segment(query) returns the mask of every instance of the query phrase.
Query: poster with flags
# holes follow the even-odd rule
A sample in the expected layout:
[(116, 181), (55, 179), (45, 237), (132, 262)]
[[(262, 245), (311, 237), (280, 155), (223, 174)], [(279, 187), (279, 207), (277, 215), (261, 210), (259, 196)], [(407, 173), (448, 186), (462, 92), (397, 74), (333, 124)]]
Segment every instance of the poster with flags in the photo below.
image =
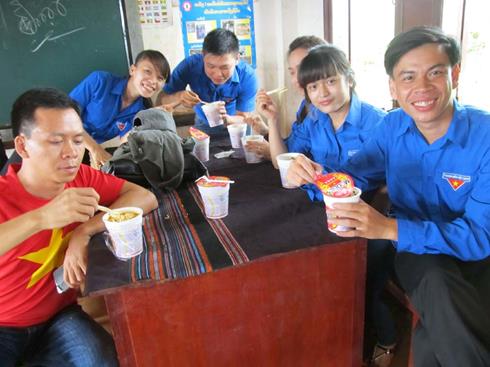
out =
[(247, 62), (254, 67), (256, 66), (255, 40), (253, 10), (253, 0), (226, 0), (198, 1), (186, 0), (180, 2), (180, 9), (182, 17), (182, 31), (185, 56), (189, 56), (196, 53), (200, 53), (202, 49), (202, 43), (207, 33), (216, 28), (224, 28), (234, 32), (239, 40), (241, 59)]

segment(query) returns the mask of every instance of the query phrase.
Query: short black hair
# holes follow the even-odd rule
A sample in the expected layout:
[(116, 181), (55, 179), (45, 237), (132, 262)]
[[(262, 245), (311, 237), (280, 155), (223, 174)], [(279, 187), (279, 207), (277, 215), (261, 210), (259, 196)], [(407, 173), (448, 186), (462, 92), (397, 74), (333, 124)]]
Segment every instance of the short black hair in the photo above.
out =
[(452, 66), (460, 63), (461, 57), (460, 47), (458, 41), (454, 38), (444, 33), (440, 28), (427, 26), (422, 26), (418, 27), (415, 27), (405, 32), (398, 34), (389, 44), (384, 57), (384, 65), (387, 73), (391, 78), (393, 75), (393, 69), (399, 61), (401, 57), (413, 49), (429, 43), (441, 45), (444, 49)]
[(156, 50), (152, 50), (148, 49), (149, 50), (144, 50), (139, 53), (136, 58), (134, 64), (137, 65), (139, 61), (145, 60), (149, 60), (155, 68), (157, 70), (158, 70), (163, 77), (166, 82), (170, 76), (171, 70), (169, 63), (165, 56), (160, 52)]
[(208, 53), (220, 56), (228, 54), (235, 54), (239, 53), (239, 43), (238, 39), (234, 33), (230, 31), (223, 28), (218, 28), (209, 32), (204, 39), (202, 49), (203, 53)]
[(14, 137), (18, 136), (21, 133), (29, 137), (35, 123), (34, 118), (35, 111), (39, 108), (66, 109), (74, 109), (80, 117), (80, 110), (78, 104), (63, 92), (54, 88), (34, 88), (25, 92), (17, 98), (13, 105), (11, 112), (11, 123)]
[(303, 36), (300, 36), (296, 38), (290, 43), (287, 54), (288, 56), (297, 49), (302, 49), (309, 50), (316, 46), (322, 45), (326, 45), (327, 44), (325, 40), (316, 36), (312, 35), (307, 35)]
[(311, 49), (306, 57), (300, 63), (298, 74), (298, 83), (305, 91), (305, 96), (307, 96), (306, 87), (308, 84), (322, 79), (326, 79), (337, 74), (344, 75), (351, 84), (352, 84), (351, 91), (353, 91), (355, 87), (354, 73), (348, 60), (344, 52), (331, 44), (317, 46)]

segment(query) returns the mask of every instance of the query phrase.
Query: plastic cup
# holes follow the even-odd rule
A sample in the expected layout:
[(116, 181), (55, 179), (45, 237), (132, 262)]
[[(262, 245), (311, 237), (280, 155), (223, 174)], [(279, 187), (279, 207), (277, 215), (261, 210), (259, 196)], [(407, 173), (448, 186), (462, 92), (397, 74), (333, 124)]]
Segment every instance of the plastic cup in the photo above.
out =
[[(228, 183), (210, 183), (203, 180), (199, 180), (197, 184), (204, 205), (205, 213), (206, 217), (213, 219), (217, 219), (225, 217), (228, 215), (229, 192), (230, 184)], [(222, 177), (210, 176), (210, 178), (224, 178)]]
[(215, 127), (221, 125), (223, 125), (224, 122), (219, 112), (220, 106), (221, 108), (222, 102), (220, 101), (215, 101), (217, 102), (209, 103), (202, 105), (202, 109), (206, 117), (210, 127)]
[[(332, 197), (334, 196), (323, 195), (324, 201), (326, 208), (333, 209), (333, 204), (338, 203), (358, 203), (362, 192), (358, 187), (354, 187), (353, 191), (353, 195), (346, 197)], [(330, 231), (335, 233), (336, 232), (347, 231), (353, 229), (353, 228), (345, 226), (328, 223), (328, 213), (327, 216), (327, 226)]]
[(137, 213), (137, 216), (130, 219), (118, 222), (110, 220), (112, 213), (105, 213), (102, 219), (109, 233), (109, 238), (106, 238), (106, 244), (116, 257), (122, 260), (126, 260), (140, 254), (143, 250), (142, 218), (143, 210), (137, 207), (125, 207), (123, 208), (114, 209), (113, 212), (119, 213), (126, 212), (132, 212)]
[(242, 148), (241, 138), (245, 136), (247, 128), (247, 124), (243, 123), (238, 123), (236, 124), (231, 124), (227, 126), (230, 138), (232, 148), (236, 148), (237, 149)]
[(284, 154), (279, 154), (276, 158), (280, 173), (281, 181), (283, 187), (288, 189), (295, 188), (296, 188), (296, 186), (289, 184), (287, 180), (287, 172), (291, 163), (299, 154), (300, 153), (282, 153)]
[(258, 163), (262, 161), (262, 157), (254, 152), (248, 150), (246, 147), (247, 142), (251, 141), (255, 141), (262, 142), (265, 138), (261, 135), (249, 135), (241, 138), (242, 143), (244, 150), (246, 161), (248, 163)]
[(197, 139), (194, 137), (192, 137), (195, 143), (193, 150), (193, 154), (202, 162), (207, 162), (209, 159), (209, 152), (210, 138), (209, 136), (206, 138), (201, 140)]

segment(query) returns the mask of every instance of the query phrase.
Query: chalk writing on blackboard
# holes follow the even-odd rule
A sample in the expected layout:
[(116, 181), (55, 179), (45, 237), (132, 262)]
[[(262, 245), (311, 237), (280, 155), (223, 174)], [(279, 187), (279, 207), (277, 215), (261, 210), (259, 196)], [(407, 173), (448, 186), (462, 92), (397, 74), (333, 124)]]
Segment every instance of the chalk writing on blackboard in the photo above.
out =
[[(20, 0), (11, 0), (9, 3), (13, 10), (13, 14), (17, 17), (18, 23), (17, 23), (19, 32), (29, 36), (35, 36), (43, 25), (56, 27), (56, 19), (60, 17), (66, 17), (68, 14), (67, 8), (63, 5), (62, 0), (54, 0), (49, 4), (52, 6), (46, 6), (41, 9), (37, 15), (33, 14), (27, 7), (22, 4)], [(72, 30), (56, 35), (54, 35), (55, 31), (54, 29), (49, 30), (38, 44), (30, 51), (34, 53), (37, 51), (48, 41), (53, 41), (55, 40), (85, 29), (85, 27), (79, 27)]]

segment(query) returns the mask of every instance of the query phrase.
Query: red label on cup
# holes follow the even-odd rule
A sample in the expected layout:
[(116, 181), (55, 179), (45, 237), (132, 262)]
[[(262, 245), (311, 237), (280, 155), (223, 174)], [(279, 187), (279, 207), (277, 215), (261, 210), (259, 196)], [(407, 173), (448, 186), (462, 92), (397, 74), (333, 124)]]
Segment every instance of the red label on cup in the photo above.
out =
[(204, 140), (210, 136), (200, 130), (193, 127), (189, 127), (189, 132), (191, 136), (200, 141)]
[(222, 182), (210, 182), (204, 178), (201, 178), (198, 182), (197, 180), (197, 185), (201, 186), (202, 187), (224, 187), (230, 184), (225, 181), (229, 181), (231, 180), (227, 177), (223, 176), (209, 176), (207, 177), (211, 180), (215, 180), (224, 181)]
[(342, 173), (334, 172), (336, 173), (330, 173), (323, 175), (318, 175), (316, 179), (315, 178), (315, 183), (325, 196), (326, 195), (336, 197), (347, 197), (352, 195), (354, 187), (354, 182), (353, 178), (349, 175)]

